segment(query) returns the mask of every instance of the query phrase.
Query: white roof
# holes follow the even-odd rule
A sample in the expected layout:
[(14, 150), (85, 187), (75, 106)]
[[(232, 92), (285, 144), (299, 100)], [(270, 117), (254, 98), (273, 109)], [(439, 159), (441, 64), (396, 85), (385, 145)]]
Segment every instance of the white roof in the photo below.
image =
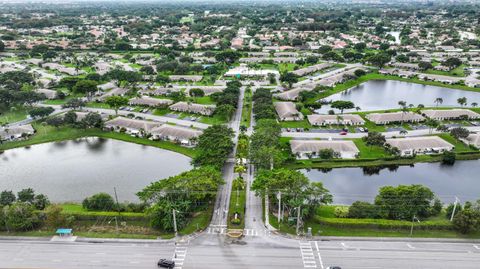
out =
[(404, 138), (386, 139), (386, 143), (392, 146), (397, 148), (402, 151), (407, 150), (419, 150), (431, 148), (453, 148), (454, 146), (448, 142), (437, 136), (425, 136), (423, 137), (410, 137)]
[(422, 110), (421, 113), (430, 118), (436, 119), (439, 118), (458, 118), (465, 115), (469, 117), (467, 118), (473, 119), (480, 118), (480, 114), (477, 113), (471, 110), (465, 109), (453, 109), (449, 110)]
[(310, 152), (318, 152), (323, 149), (331, 149), (337, 152), (346, 152), (359, 153), (359, 151), (355, 144), (350, 140), (291, 140), (290, 143), (291, 149), (293, 153)]

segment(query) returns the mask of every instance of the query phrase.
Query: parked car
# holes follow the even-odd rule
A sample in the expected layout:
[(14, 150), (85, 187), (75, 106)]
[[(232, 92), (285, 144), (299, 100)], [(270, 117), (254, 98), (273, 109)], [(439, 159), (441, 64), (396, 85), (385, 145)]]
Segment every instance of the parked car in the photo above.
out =
[(358, 130), (361, 132), (365, 132), (365, 129), (363, 127), (359, 127)]
[(346, 131), (342, 131), (338, 134), (343, 135), (347, 135), (347, 132)]
[(327, 267), (327, 269), (341, 269), (341, 267), (337, 266), (329, 266), (331, 267)]
[(164, 260), (163, 258), (159, 260), (157, 264), (159, 268), (160, 267), (169, 268), (174, 268), (175, 266), (175, 262), (173, 260), (165, 259)]

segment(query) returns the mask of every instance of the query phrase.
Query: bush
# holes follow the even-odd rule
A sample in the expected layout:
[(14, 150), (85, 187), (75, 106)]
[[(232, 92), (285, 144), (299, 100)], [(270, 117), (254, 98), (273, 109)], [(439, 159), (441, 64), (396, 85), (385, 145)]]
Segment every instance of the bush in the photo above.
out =
[(18, 231), (26, 231), (31, 230), (37, 227), (40, 223), (39, 219), (37, 215), (34, 211), (34, 207), (30, 204), (22, 202), (17, 202), (13, 204), (4, 208), (4, 212), (5, 226), (7, 230)]
[(453, 165), (455, 163), (456, 159), (456, 155), (454, 151), (445, 151), (442, 155), (442, 164), (451, 165)]
[(349, 211), (348, 217), (351, 218), (363, 219), (366, 218), (372, 219), (378, 217), (378, 211), (375, 205), (368, 203), (369, 202), (356, 201), (350, 206)]
[(336, 207), (334, 211), (334, 213), (335, 217), (340, 218), (347, 218), (349, 214), (349, 208), (347, 207)]
[(113, 199), (109, 194), (105, 193), (99, 193), (85, 199), (82, 203), (83, 208), (93, 211), (112, 211), (115, 207), (115, 203)]

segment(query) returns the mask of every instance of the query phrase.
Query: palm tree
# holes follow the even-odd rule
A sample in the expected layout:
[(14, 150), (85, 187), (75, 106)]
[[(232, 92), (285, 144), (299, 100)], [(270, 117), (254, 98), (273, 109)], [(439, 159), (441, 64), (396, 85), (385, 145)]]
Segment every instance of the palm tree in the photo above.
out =
[(399, 101), (398, 103), (401, 109), (402, 113), (402, 121), (403, 123), (403, 118), (407, 111), (408, 111), (406, 103), (406, 101)]
[(355, 108), (357, 112), (361, 110), (362, 109), (358, 106), (355, 107), (357, 108)]
[(478, 106), (478, 103), (476, 102), (474, 102), (470, 105), (475, 108), (476, 107)]
[(407, 130), (403, 129), (399, 131), (399, 134), (401, 135), (405, 135), (409, 132)]
[(434, 103), (435, 103), (438, 108), (439, 104), (442, 104), (443, 102), (443, 98), (439, 97), (435, 99)]
[(243, 179), (242, 174), (246, 172), (246, 167), (242, 165), (237, 165), (236, 167), (235, 165), (234, 172), (238, 173), (238, 174), (241, 179), (242, 177)]
[(431, 119), (426, 119), (428, 120), (424, 123), (428, 126), (429, 126), (429, 134), (431, 134), (434, 127), (435, 128), (439, 126), (439, 125), (438, 121)]
[(239, 191), (244, 189), (245, 187), (245, 182), (242, 177), (237, 177), (237, 178), (233, 180), (232, 185), (236, 190), (236, 207), (240, 206), (239, 205), (238, 201), (239, 197)]
[(461, 97), (463, 98), (459, 98), (457, 99), (458, 105), (459, 103), (462, 107), (467, 104), (467, 98), (465, 97)]

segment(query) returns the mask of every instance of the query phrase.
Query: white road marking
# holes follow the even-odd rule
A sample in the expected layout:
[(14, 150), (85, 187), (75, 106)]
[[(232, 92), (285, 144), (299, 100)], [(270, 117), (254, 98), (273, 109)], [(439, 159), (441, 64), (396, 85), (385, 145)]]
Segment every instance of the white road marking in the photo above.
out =
[(324, 267), (323, 262), (319, 251), (318, 254), (317, 252), (320, 263), (321, 268), (324, 269)]
[(474, 248), (478, 250), (480, 250), (480, 247), (477, 245), (473, 245)]
[(409, 247), (410, 249), (414, 249), (416, 248), (412, 246), (412, 245), (408, 243), (406, 244), (408, 248)]
[(343, 241), (341, 244), (343, 248), (343, 249), (347, 249), (348, 247)]
[(304, 268), (317, 268), (316, 260), (313, 251), (311, 244), (311, 242), (306, 243), (302, 242), (299, 242), (302, 259), (304, 266)]

